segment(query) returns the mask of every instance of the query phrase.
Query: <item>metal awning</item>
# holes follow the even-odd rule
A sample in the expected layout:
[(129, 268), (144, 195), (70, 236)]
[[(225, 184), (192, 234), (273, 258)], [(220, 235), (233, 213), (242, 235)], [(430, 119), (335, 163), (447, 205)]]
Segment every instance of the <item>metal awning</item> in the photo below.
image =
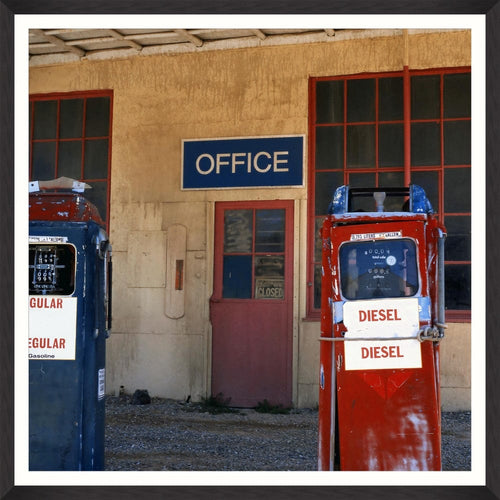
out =
[[(29, 29), (29, 48), (30, 66), (71, 63), (83, 59), (96, 60), (133, 57), (139, 55), (151, 55), (163, 53), (179, 53), (279, 45), (333, 42), (356, 38), (369, 38), (402, 35), (403, 29), (266, 29), (225, 29), (92, 29), (72, 28), (70, 29)], [(454, 29), (408, 29), (409, 33), (452, 31)]]
[(126, 57), (136, 54), (151, 54), (165, 52), (183, 52), (197, 50), (235, 48), (247, 46), (299, 43), (327, 39), (336, 35), (336, 31), (332, 29), (29, 29), (29, 52), (31, 65), (72, 62), (80, 58), (95, 59), (106, 59), (118, 57)]

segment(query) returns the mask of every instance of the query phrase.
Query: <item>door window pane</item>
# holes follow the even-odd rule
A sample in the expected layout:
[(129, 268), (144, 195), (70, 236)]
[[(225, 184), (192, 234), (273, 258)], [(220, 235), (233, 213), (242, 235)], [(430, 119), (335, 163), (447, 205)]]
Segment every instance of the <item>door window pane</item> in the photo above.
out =
[(444, 107), (444, 118), (471, 117), (471, 77), (470, 73), (462, 73), (460, 74), (454, 74), (444, 75), (443, 103)]
[(415, 76), (411, 78), (411, 119), (423, 119), (440, 118), (440, 75), (427, 75), (425, 76)]
[(444, 165), (463, 165), (471, 163), (471, 122), (467, 120), (468, 121), (453, 121), (444, 123)]
[(440, 127), (439, 123), (431, 122), (433, 123), (413, 123), (411, 126), (411, 162), (412, 166), (438, 166), (441, 164)]
[(252, 255), (225, 255), (223, 259), (223, 298), (251, 298), (252, 288)]
[(276, 255), (272, 256), (255, 256), (255, 299), (284, 299), (284, 287), (285, 283), (284, 272), (284, 255)]
[(403, 80), (400, 76), (393, 78), (383, 78), (379, 79), (379, 121), (388, 121), (403, 120)]
[(347, 122), (360, 122), (375, 121), (375, 79), (347, 80)]
[(316, 90), (316, 119), (317, 123), (342, 123), (344, 120), (344, 83), (341, 79), (336, 81), (321, 81), (317, 83)]
[(34, 103), (34, 124), (33, 139), (35, 140), (50, 139), (55, 139), (57, 135), (57, 101), (38, 101)]
[(32, 156), (33, 154), (32, 165), (32, 179), (37, 180), (50, 180), (55, 178), (55, 162), (56, 142), (49, 142), (33, 143)]
[(87, 98), (86, 109), (85, 136), (88, 137), (101, 137), (109, 135), (110, 97), (101, 97), (97, 98)]
[(316, 157), (315, 166), (317, 170), (328, 169), (342, 169), (344, 166), (344, 131), (343, 127), (336, 126), (338, 127), (320, 127), (316, 128)]
[(256, 210), (256, 217), (255, 252), (284, 252), (285, 230), (285, 209), (280, 209), (278, 210)]
[(252, 210), (226, 210), (224, 214), (224, 253), (249, 253), (252, 251), (253, 229), (253, 214)]
[(375, 167), (375, 125), (359, 125), (357, 126), (347, 126), (347, 168), (371, 168)]

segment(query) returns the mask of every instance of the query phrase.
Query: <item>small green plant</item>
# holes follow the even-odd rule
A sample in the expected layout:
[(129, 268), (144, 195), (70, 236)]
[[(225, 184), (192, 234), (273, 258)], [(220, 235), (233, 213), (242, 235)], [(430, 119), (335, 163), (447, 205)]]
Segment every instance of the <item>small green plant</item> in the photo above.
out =
[(255, 408), (256, 411), (261, 413), (282, 414), (289, 414), (291, 409), (292, 408), (287, 408), (282, 405), (271, 405), (266, 398), (263, 402), (259, 402)]
[(222, 392), (216, 395), (212, 395), (207, 398), (202, 398), (200, 407), (200, 411), (207, 412), (211, 414), (228, 413), (238, 413), (238, 409), (230, 408), (229, 405), (231, 398), (224, 399)]

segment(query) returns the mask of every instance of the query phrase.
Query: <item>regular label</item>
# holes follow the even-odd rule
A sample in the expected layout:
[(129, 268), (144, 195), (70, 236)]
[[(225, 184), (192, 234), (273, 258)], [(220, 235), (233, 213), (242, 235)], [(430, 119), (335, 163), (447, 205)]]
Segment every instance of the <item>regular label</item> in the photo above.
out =
[(29, 359), (60, 360), (74, 360), (76, 349), (76, 331), (77, 297), (39, 296), (29, 296), (29, 324), (28, 353)]

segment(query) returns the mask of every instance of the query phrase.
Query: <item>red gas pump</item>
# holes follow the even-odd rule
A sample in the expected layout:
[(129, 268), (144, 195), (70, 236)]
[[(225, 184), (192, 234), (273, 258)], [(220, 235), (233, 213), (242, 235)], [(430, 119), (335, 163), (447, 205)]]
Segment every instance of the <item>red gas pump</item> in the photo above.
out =
[(441, 430), (439, 364), (439, 342), (444, 336), (444, 247), (445, 229), (437, 220), (422, 188), (412, 185), (406, 188), (351, 188), (344, 186), (337, 189), (322, 228), (323, 258), (320, 357), (319, 432), (319, 470), (355, 470), (359, 471), (406, 470), (441, 470)]

